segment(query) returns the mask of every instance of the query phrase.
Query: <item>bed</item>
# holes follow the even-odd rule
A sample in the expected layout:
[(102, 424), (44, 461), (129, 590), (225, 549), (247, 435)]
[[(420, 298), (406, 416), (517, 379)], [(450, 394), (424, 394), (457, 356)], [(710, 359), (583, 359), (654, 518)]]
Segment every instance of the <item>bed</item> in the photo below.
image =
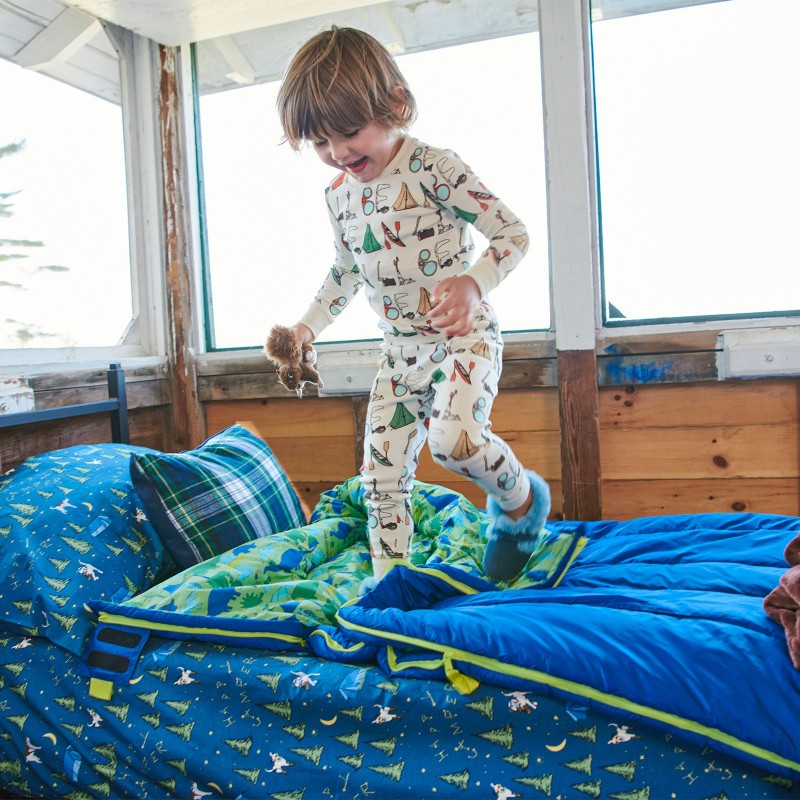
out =
[(243, 425), (234, 425), (186, 453), (163, 453), (118, 441), (40, 453), (0, 479), (0, 788), (8, 796), (74, 798), (269, 798), (295, 800), (334, 798), (577, 798), (800, 798), (800, 676), (787, 651), (787, 632), (764, 612), (764, 600), (788, 569), (784, 553), (798, 536), (799, 519), (762, 514), (694, 515), (597, 522), (550, 522), (523, 578), (512, 587), (494, 586), (480, 571), (485, 514), (456, 493), (420, 482), (414, 486), (415, 542), (409, 561), (393, 569), (374, 592), (359, 598), (358, 586), (369, 569), (363, 508), (356, 476), (322, 495), (309, 520), (268, 444)]

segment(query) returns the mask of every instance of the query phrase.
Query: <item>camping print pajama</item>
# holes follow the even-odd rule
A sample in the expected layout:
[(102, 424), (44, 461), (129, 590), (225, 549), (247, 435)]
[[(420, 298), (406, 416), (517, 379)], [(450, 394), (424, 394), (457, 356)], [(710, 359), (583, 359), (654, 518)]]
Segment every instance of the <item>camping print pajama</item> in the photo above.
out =
[(420, 452), (426, 440), (434, 458), (450, 470), (470, 477), (488, 494), (492, 494), (509, 508), (519, 507), (527, 497), (528, 485), (521, 475), (521, 466), (507, 444), (492, 433), (489, 418), (493, 400), (497, 393), (498, 367), (502, 347), (496, 340), (476, 336), (410, 345), (385, 346), (367, 414), (363, 479), (369, 516), (371, 550), (375, 558), (400, 558), (409, 552), (412, 529), (407, 503)]
[[(433, 457), (449, 470), (468, 476), (507, 511), (523, 505), (529, 489), (520, 464), (507, 444), (491, 432), (490, 414), (501, 370), (502, 340), (493, 310), (485, 298), (519, 262), (529, 246), (525, 227), (452, 151), (433, 148), (407, 135), (398, 153), (377, 180), (364, 184), (341, 172), (326, 190), (326, 200), (335, 236), (336, 260), (303, 320), (316, 337), (337, 317), (363, 285), (384, 335), (382, 354), (368, 409), (362, 478), (369, 517), (371, 550), (374, 561), (407, 556), (413, 531), (408, 494), (421, 449), (427, 439)], [(429, 317), (433, 288), (444, 278), (464, 273), (474, 279), (484, 299), (475, 314), (473, 330), (466, 336), (446, 337), (432, 327)], [(487, 238), (488, 246), (472, 264), (471, 224)]]

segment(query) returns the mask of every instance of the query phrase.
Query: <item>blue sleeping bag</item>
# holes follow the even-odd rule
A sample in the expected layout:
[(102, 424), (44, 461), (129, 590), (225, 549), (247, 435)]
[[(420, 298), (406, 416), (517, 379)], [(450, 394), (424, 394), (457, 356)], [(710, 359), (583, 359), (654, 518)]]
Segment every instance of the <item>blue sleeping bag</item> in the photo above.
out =
[[(450, 681), (485, 680), (518, 690), (544, 691), (616, 710), (692, 737), (784, 774), (800, 773), (800, 674), (790, 663), (783, 630), (763, 611), (763, 600), (787, 568), (782, 553), (800, 527), (797, 518), (749, 514), (710, 514), (645, 518), (624, 522), (573, 523), (569, 526), (590, 540), (556, 588), (473, 592), (456, 589), (445, 568), (428, 571), (402, 567), (393, 570), (370, 595), (339, 610), (338, 622), (349, 637), (391, 651), (387, 662), (397, 674), (419, 671), (423, 663), (416, 649), (435, 654)], [(556, 530), (566, 522), (547, 526)]]
[(147, 633), (272, 649), (307, 649), (327, 659), (355, 662), (376, 661), (390, 674), (448, 681), (467, 694), (483, 680), (514, 690), (546, 692), (627, 715), (632, 721), (624, 732), (609, 730), (609, 736), (636, 736), (636, 719), (709, 744), (776, 773), (795, 778), (800, 774), (800, 673), (791, 665), (783, 629), (766, 615), (762, 602), (788, 568), (783, 552), (800, 530), (798, 518), (759, 514), (711, 514), (650, 517), (623, 522), (549, 522), (521, 580), (502, 590), (485, 578), (480, 568), (487, 518), (460, 495), (418, 482), (412, 497), (416, 534), (409, 562), (394, 567), (373, 592), (359, 599), (356, 588), (369, 569), (366, 518), (356, 477), (324, 495), (308, 526), (245, 544), (184, 572), (124, 603), (97, 603), (100, 623), (82, 663), (86, 675), (125, 684), (132, 673), (135, 655), (127, 656), (119, 630), (142, 645)]

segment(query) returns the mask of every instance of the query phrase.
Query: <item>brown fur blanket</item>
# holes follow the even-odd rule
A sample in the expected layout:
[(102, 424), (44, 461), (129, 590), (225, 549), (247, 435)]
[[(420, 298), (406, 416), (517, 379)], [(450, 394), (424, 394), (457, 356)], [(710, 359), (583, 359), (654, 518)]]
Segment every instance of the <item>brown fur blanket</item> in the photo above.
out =
[(783, 627), (786, 637), (790, 657), (795, 668), (800, 670), (800, 536), (796, 536), (787, 546), (785, 552), (785, 558), (790, 567), (781, 577), (778, 586), (764, 599), (764, 609), (769, 616)]

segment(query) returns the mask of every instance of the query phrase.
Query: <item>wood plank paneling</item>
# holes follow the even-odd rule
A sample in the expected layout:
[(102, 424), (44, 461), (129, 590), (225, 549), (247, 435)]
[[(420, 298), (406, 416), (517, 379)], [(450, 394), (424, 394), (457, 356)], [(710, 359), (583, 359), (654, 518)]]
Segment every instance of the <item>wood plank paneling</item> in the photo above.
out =
[[(625, 519), (642, 515), (715, 511), (748, 511), (796, 514), (800, 508), (800, 430), (800, 383), (792, 378), (671, 385), (651, 384), (601, 388), (599, 395), (600, 458), (603, 517)], [(362, 416), (353, 412), (362, 401), (356, 398), (283, 397), (277, 398), (206, 403), (210, 433), (240, 419), (253, 419), (275, 450), (298, 490), (312, 508), (321, 493), (357, 473), (357, 434)], [(504, 389), (495, 401), (492, 416), (494, 430), (509, 442), (526, 467), (539, 471), (550, 483), (553, 496), (552, 519), (563, 515), (558, 397), (555, 388)], [(424, 447), (417, 476), (420, 480), (440, 484), (466, 495), (477, 507), (485, 506), (484, 494), (465, 477), (451, 473), (435, 462)]]
[(784, 478), (796, 478), (800, 473), (799, 461), (798, 428), (797, 424), (777, 427), (762, 425), (721, 427), (682, 427), (614, 430), (601, 432), (601, 461), (602, 475), (605, 480), (637, 480), (645, 477), (653, 479)]
[(209, 436), (240, 420), (252, 420), (268, 441), (280, 438), (300, 439), (333, 436), (352, 436), (353, 424), (351, 417), (351, 402), (349, 398), (327, 398), (305, 397), (301, 399), (287, 395), (284, 389), (284, 396), (280, 398), (257, 400), (239, 400), (227, 402), (205, 403), (206, 420)]
[(621, 385), (630, 383), (641, 384), (685, 383), (706, 380), (715, 380), (718, 375), (715, 352), (698, 352), (682, 353), (679, 358), (673, 353), (611, 355), (597, 358), (597, 368), (598, 382), (600, 386)]
[[(101, 385), (94, 386), (41, 389), (35, 390), (36, 409), (45, 409), (74, 404), (80, 404), (108, 399), (108, 386), (105, 382)], [(130, 381), (126, 372), (127, 406), (129, 410), (139, 408), (170, 405), (171, 397), (169, 383), (166, 378), (160, 378), (156, 380)]]
[(640, 429), (658, 427), (695, 426), (721, 426), (755, 424), (779, 426), (795, 424), (800, 418), (800, 381), (770, 379), (754, 381), (735, 381), (681, 385), (648, 386), (640, 387), (629, 385), (623, 388), (605, 388), (600, 391), (599, 400), (600, 423), (601, 429)]
[(255, 425), (276, 456), (293, 483), (298, 486), (305, 484), (325, 484), (328, 489), (357, 473), (354, 449), (354, 434), (351, 399), (347, 398), (285, 397), (258, 401), (244, 400), (206, 403), (206, 424), (210, 435), (238, 421), (250, 421)]
[(494, 401), (491, 414), (492, 430), (505, 439), (508, 432), (533, 431), (559, 431), (558, 395), (556, 388), (543, 388), (529, 391), (521, 390), (509, 390), (501, 391)]
[(603, 510), (605, 518), (630, 518), (655, 514), (751, 511), (792, 515), (800, 513), (800, 431), (800, 383), (790, 379), (767, 379), (755, 381), (734, 381), (678, 385), (651, 385), (601, 389), (600, 397)]
[[(234, 400), (271, 398), (282, 399), (287, 398), (287, 390), (278, 381), (274, 370), (269, 370), (265, 367), (263, 372), (253, 373), (244, 373), (233, 375), (217, 375), (199, 376), (198, 381), (198, 394), (202, 402), (210, 402)], [(316, 387), (309, 385), (303, 400), (316, 395)]]
[[(0, 468), (4, 470), (13, 468), (30, 456), (83, 443), (98, 443), (110, 441), (111, 435), (110, 421), (107, 413), (25, 426), (0, 431)], [(152, 363), (143, 365), (125, 367), (125, 374), (131, 443), (163, 450), (168, 444), (164, 432), (170, 430), (166, 418), (169, 412), (171, 397), (169, 383), (163, 363)], [(36, 409), (47, 409), (108, 399), (107, 366), (96, 368), (43, 372), (28, 376), (29, 385), (34, 389)]]
[(676, 330), (668, 324), (649, 332), (640, 329), (634, 334), (624, 328), (605, 328), (598, 333), (596, 348), (597, 356), (619, 354), (623, 355), (649, 353), (671, 354), (675, 355), (695, 351), (715, 351), (718, 347), (719, 331), (711, 328), (707, 330)]
[(332, 486), (356, 474), (357, 468), (354, 462), (352, 437), (329, 437), (314, 439), (295, 439), (264, 436), (267, 442), (291, 479), (297, 482), (326, 482)]
[[(358, 473), (361, 462), (359, 444), (363, 423), (364, 398), (327, 398), (305, 397), (301, 400), (284, 396), (280, 398), (206, 403), (206, 420), (210, 435), (236, 422), (250, 421), (272, 448), (302, 499), (312, 508), (322, 492)], [(525, 466), (538, 472), (552, 483), (554, 516), (561, 513), (560, 488), (560, 436), (558, 430), (557, 394), (553, 388), (533, 391), (511, 390), (501, 393), (495, 402), (492, 414), (493, 429), (509, 443)], [(419, 480), (443, 485), (463, 494), (479, 507), (485, 507), (485, 495), (465, 476), (452, 473), (433, 460), (427, 448), (423, 448), (417, 476)]]
[(734, 512), (758, 512), (800, 516), (800, 481), (793, 478), (763, 479), (649, 480), (603, 481), (603, 497), (604, 519), (630, 519), (639, 517), (669, 514), (717, 513)]

